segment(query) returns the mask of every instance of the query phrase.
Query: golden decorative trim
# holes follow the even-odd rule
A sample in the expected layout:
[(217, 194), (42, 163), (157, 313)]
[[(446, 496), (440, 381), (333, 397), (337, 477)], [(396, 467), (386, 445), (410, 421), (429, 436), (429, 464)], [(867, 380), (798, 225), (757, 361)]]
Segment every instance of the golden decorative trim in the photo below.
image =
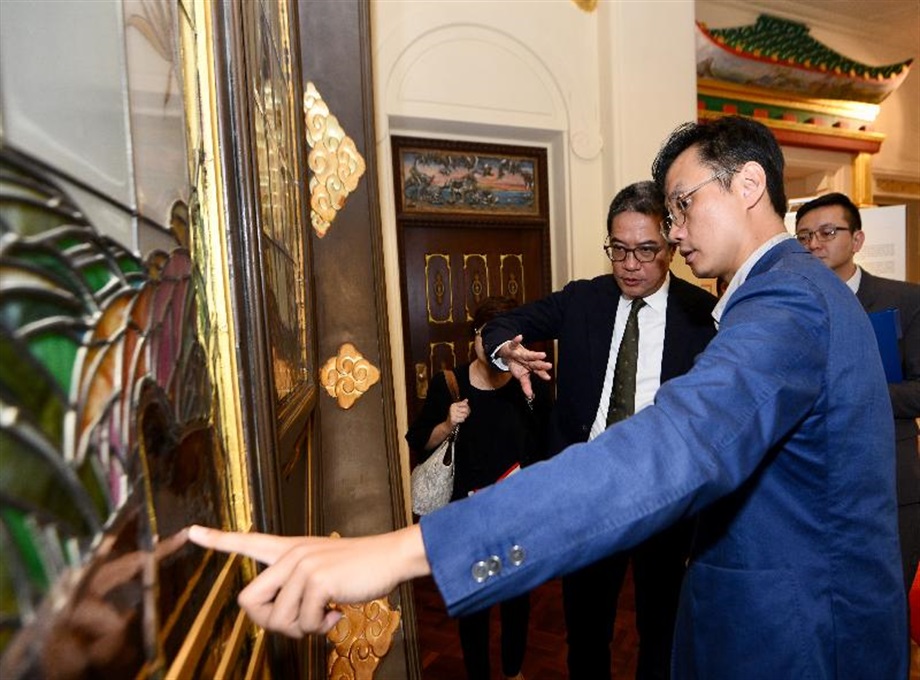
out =
[[(473, 320), (469, 303), (471, 297), (474, 304), (474, 309), (486, 297), (490, 295), (489, 286), (489, 270), (487, 253), (464, 253), (463, 258), (464, 271), (467, 272), (467, 280), (468, 288), (465, 303), (465, 315), (468, 322)], [(479, 272), (474, 272), (470, 279), (468, 272), (470, 268), (469, 264), (472, 259), (481, 262), (482, 267), (485, 277), (484, 282)]]
[(874, 122), (880, 110), (880, 105), (862, 102), (799, 97), (792, 94), (779, 95), (773, 90), (702, 78), (697, 80), (697, 90), (699, 94), (730, 99), (734, 99), (776, 107), (809, 111), (835, 117), (842, 117), (860, 120), (870, 123)]
[(311, 149), (308, 158), (308, 164), (313, 173), (309, 183), (311, 199), (311, 220), (314, 230), (319, 237), (323, 237), (330, 227), (338, 212), (342, 209), (349, 194), (355, 190), (367, 167), (352, 138), (348, 137), (312, 82), (307, 82), (304, 94), (304, 102), (307, 142)]
[[(525, 290), (523, 254), (500, 254), (500, 266), (502, 294), (515, 299), (520, 303), (524, 303), (523, 296), (519, 297), (518, 293), (523, 293)], [(521, 279), (518, 283), (513, 272), (506, 279), (505, 274), (505, 262), (509, 259), (516, 260), (520, 268), (521, 275)]]
[[(885, 138), (885, 133), (816, 126), (816, 125), (771, 119), (754, 118), (768, 127), (779, 129), (811, 134), (818, 134), (830, 137), (837, 137), (843, 139), (852, 139), (880, 144)], [(725, 116), (724, 112), (713, 111), (698, 111), (698, 118), (714, 120)]]
[(903, 180), (887, 178), (876, 178), (875, 183), (876, 193), (887, 195), (896, 195), (914, 197), (920, 197), (920, 181), (912, 180)]
[(207, 309), (198, 315), (198, 336), (209, 358), (208, 367), (216, 394), (213, 418), (227, 453), (229, 482), (230, 528), (245, 532), (252, 524), (250, 489), (246, 464), (247, 453), (243, 435), (235, 318), (233, 312), (228, 252), (223, 172), (220, 160), (220, 134), (217, 96), (213, 17), (214, 6), (210, 3), (181, 0), (179, 28), (181, 47), (188, 155), (195, 199), (189, 206), (192, 257), (201, 274), (202, 299), (207, 300)]
[(260, 678), (271, 677), (267, 672), (267, 666), (264, 662), (264, 658), (266, 650), (266, 634), (264, 629), (254, 626), (251, 627), (256, 629), (251, 657), (245, 676), (245, 680), (256, 680), (256, 678)]
[[(388, 598), (384, 597), (362, 604), (335, 605), (344, 615), (327, 635), (327, 640), (333, 644), (327, 662), (327, 677), (339, 680), (371, 680), (380, 661), (390, 650), (395, 632), (399, 628), (401, 617), (399, 610), (391, 605)], [(337, 538), (338, 534), (333, 532), (332, 536)]]
[(229, 637), (224, 644), (222, 657), (219, 665), (215, 673), (215, 678), (221, 679), (231, 677), (231, 672), (237, 663), (239, 654), (247, 637), (248, 618), (245, 612), (241, 609), (238, 613)]
[(855, 155), (852, 162), (852, 188), (851, 197), (854, 203), (858, 206), (864, 206), (873, 205), (872, 186), (872, 155), (864, 152)]
[(322, 367), (320, 374), (321, 383), (329, 395), (337, 400), (339, 407), (347, 410), (379, 380), (380, 374), (379, 370), (363, 357), (351, 343), (344, 343), (339, 349), (338, 356), (329, 358)]
[(238, 554), (234, 554), (228, 559), (200, 610), (170, 668), (166, 674), (165, 680), (181, 680), (190, 679), (209, 639), (211, 631), (224, 603), (233, 595), (229, 592), (234, 583), (233, 574), (240, 566), (243, 558)]
[(598, 4), (598, 0), (573, 0), (574, 4), (580, 9), (584, 11), (589, 13), (595, 11)]
[[(433, 253), (425, 255), (426, 308), (429, 324), (453, 323), (452, 276), (452, 270), (449, 255), (444, 253)], [(445, 295), (450, 296), (447, 308), (448, 313), (445, 319), (435, 319), (432, 313), (430, 277), (430, 262), (437, 258), (442, 259), (445, 263), (445, 267), (448, 277), (446, 285), (439, 271), (436, 278), (434, 294), (435, 304), (442, 308)]]

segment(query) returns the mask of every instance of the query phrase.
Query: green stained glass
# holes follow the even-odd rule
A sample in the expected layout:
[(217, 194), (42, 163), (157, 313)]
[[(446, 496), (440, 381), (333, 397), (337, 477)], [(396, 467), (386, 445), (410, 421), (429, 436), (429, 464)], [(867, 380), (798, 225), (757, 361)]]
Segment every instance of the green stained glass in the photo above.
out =
[(45, 569), (37, 543), (33, 534), (33, 528), (29, 526), (25, 516), (19, 509), (4, 506), (0, 511), (0, 519), (8, 533), (9, 540), (20, 558), (20, 563), (30, 583), (35, 590), (42, 592), (46, 591), (49, 585), (49, 575)]
[(75, 475), (64, 464), (55, 451), (43, 451), (30, 440), (28, 432), (19, 427), (14, 426), (0, 430), (0, 495), (17, 507), (25, 508), (41, 517), (54, 520), (76, 536), (88, 536), (101, 525), (100, 518), (96, 515), (88, 496), (79, 484)]
[(55, 379), (65, 394), (70, 394), (72, 375), (76, 356), (81, 346), (77, 340), (53, 329), (35, 334), (27, 339), (30, 352), (47, 370)]
[(89, 287), (94, 293), (98, 293), (111, 283), (114, 276), (112, 269), (108, 265), (108, 261), (100, 259), (96, 261), (85, 265), (81, 269), (83, 276)]
[(0, 387), (4, 396), (10, 403), (29, 415), (52, 445), (59, 450), (63, 447), (63, 437), (64, 415), (67, 409), (66, 393), (53, 383), (50, 377), (25, 354), (25, 348), (4, 333), (0, 333)]
[(83, 311), (79, 300), (72, 296), (65, 297), (51, 294), (45, 291), (29, 291), (18, 294), (11, 294), (5, 293), (3, 298), (0, 298), (0, 326), (12, 330), (43, 319), (58, 317), (66, 317), (70, 318), (78, 315)]
[(14, 232), (24, 237), (29, 237), (44, 233), (64, 223), (68, 223), (74, 220), (73, 215), (47, 206), (20, 199), (4, 197), (0, 205), (0, 220), (4, 223)]

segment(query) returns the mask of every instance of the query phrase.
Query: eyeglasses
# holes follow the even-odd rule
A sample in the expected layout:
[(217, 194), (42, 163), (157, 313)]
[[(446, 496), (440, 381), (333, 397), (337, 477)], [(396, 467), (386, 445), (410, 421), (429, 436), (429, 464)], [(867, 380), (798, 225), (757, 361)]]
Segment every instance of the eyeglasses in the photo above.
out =
[(820, 242), (828, 242), (834, 240), (838, 231), (850, 232), (851, 230), (847, 227), (839, 226), (831, 224), (820, 225), (816, 230), (801, 230), (796, 232), (795, 237), (802, 245), (808, 246), (814, 237)]
[(665, 238), (670, 240), (669, 235), (672, 228), (683, 226), (686, 221), (688, 211), (691, 204), (690, 197), (696, 192), (708, 184), (729, 174), (733, 174), (735, 170), (727, 168), (714, 174), (706, 180), (690, 189), (675, 196), (672, 201), (671, 199), (666, 200), (666, 205), (668, 212), (665, 218), (661, 221), (660, 226), (661, 233)]
[(617, 244), (612, 244), (607, 241), (604, 246), (604, 250), (608, 258), (613, 262), (621, 262), (626, 260), (629, 254), (632, 254), (638, 262), (647, 263), (653, 261), (662, 249), (662, 247), (657, 245), (641, 245), (634, 248), (626, 248)]

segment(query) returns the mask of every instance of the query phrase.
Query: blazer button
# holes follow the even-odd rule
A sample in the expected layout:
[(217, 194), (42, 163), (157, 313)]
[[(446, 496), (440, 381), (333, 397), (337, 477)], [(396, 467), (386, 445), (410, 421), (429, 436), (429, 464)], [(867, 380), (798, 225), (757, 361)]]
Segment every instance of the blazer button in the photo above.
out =
[(490, 576), (490, 563), (484, 560), (480, 560), (472, 565), (472, 578), (478, 583), (482, 583)]
[(516, 567), (521, 565), (524, 562), (526, 555), (524, 548), (519, 545), (513, 545), (509, 552), (509, 560), (512, 565)]
[(492, 555), (487, 561), (488, 567), (488, 576), (494, 576), (500, 573), (502, 566), (500, 557), (496, 555)]

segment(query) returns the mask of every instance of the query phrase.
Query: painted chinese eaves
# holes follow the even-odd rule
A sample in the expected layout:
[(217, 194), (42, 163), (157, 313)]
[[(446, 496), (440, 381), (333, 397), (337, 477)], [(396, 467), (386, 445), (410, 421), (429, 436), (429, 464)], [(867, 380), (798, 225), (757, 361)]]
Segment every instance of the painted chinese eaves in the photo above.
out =
[(885, 66), (869, 66), (839, 54), (810, 36), (808, 27), (803, 24), (761, 14), (755, 24), (732, 28), (709, 29), (702, 23), (697, 23), (697, 76), (800, 94), (806, 97), (880, 103), (901, 84), (908, 74), (913, 59)]

